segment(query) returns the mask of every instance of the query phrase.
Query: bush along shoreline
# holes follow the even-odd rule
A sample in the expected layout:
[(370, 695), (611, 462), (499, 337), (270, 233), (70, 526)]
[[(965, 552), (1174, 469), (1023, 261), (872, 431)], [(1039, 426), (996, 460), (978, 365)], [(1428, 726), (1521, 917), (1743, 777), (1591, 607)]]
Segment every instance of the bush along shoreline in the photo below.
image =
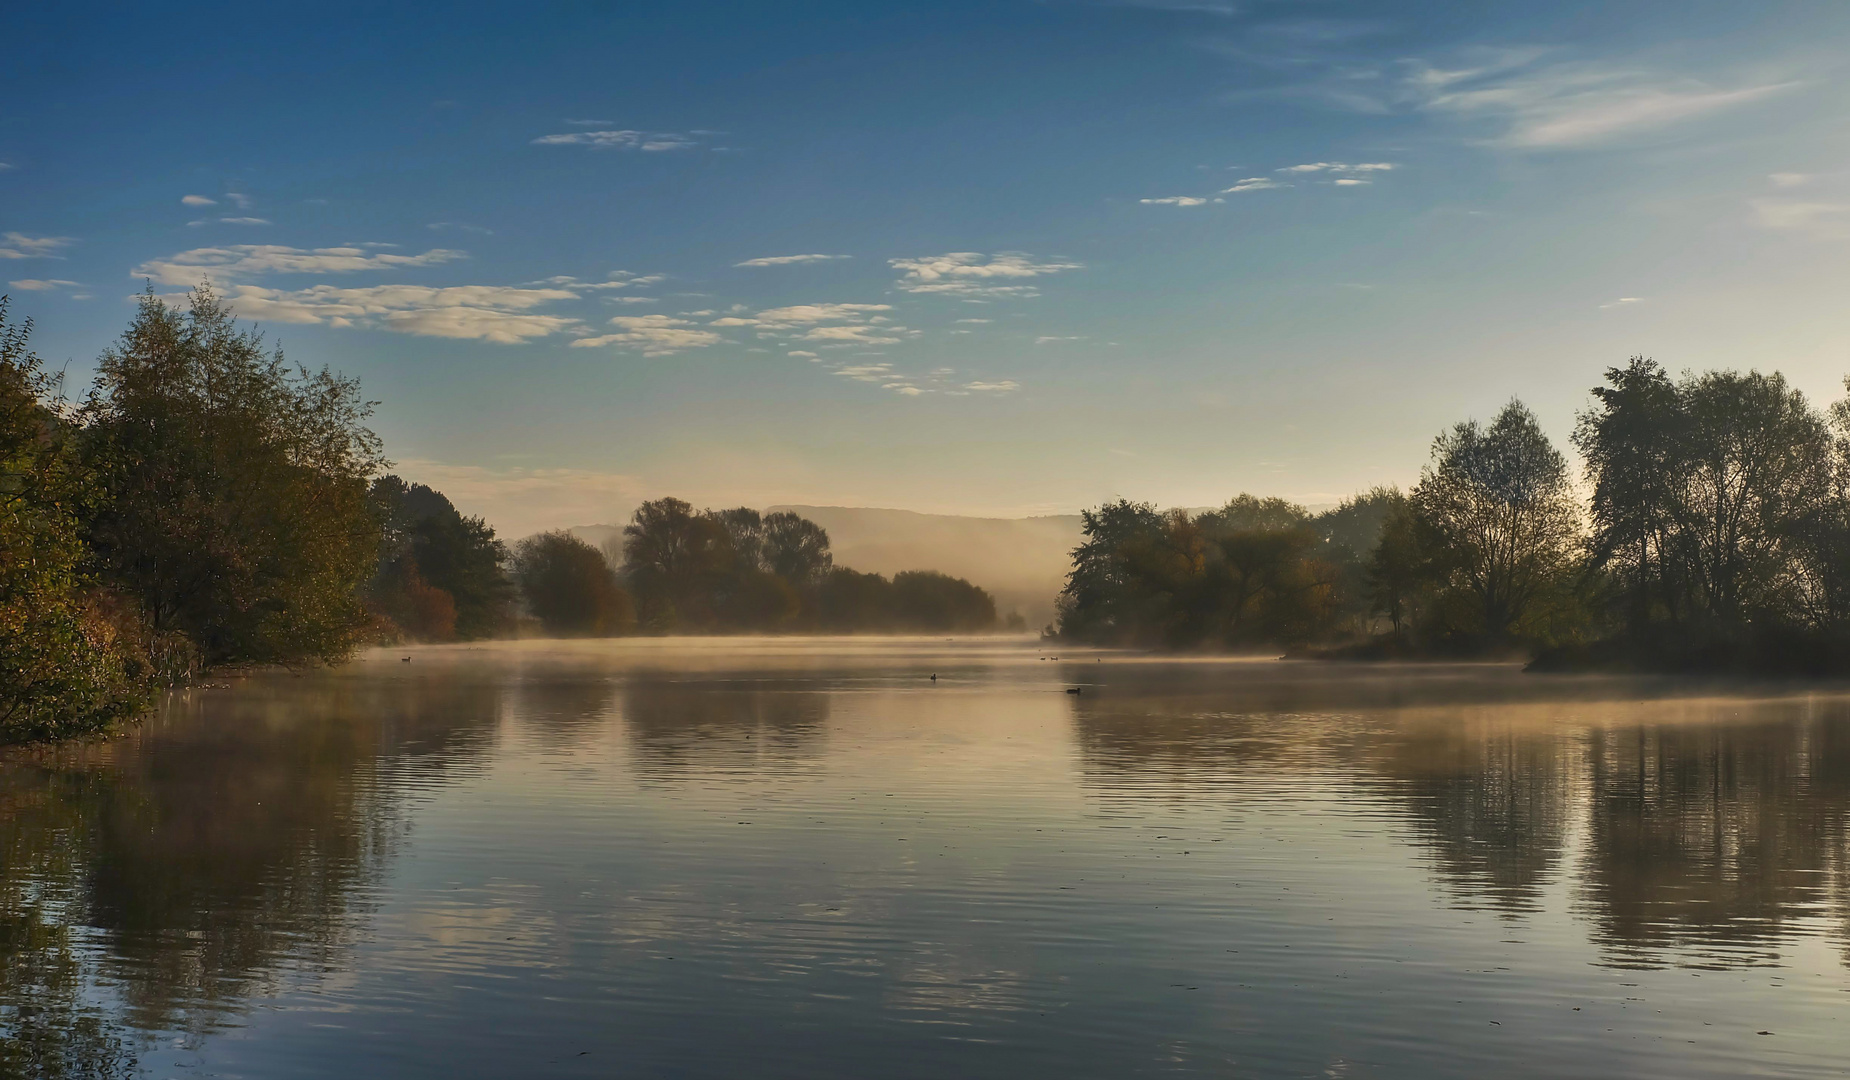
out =
[(509, 548), (481, 518), (462, 515), (442, 493), (391, 474), (358, 382), (330, 371), (292, 366), (202, 285), (178, 308), (146, 290), (127, 329), (97, 363), (97, 376), (80, 401), (69, 400), (30, 347), (31, 321), (12, 319), (8, 297), (0, 296), (0, 743), (62, 738), (99, 731), (143, 713), (161, 690), (225, 668), (334, 662), (368, 642), (473, 640), (523, 635), (590, 636), (648, 633), (987, 631), (999, 626), (993, 598), (971, 583), (925, 570), (885, 577), (833, 566), (826, 531), (799, 516), (741, 509), (697, 512), (674, 498), (645, 503), (613, 549), (603, 552), (564, 532), (541, 535)]
[(1282, 500), (1239, 496), (1217, 511), (1196, 514), (1123, 500), (1088, 511), (1051, 634), (1074, 642), (1174, 650), (1288, 650), (1297, 655), (1345, 659), (1522, 658), (1541, 671), (1595, 670), (1817, 676), (1850, 675), (1850, 400), (1817, 410), (1778, 374), (1711, 372), (1674, 378), (1649, 358), (1609, 370), (1578, 419), (1572, 440), (1585, 465), (1579, 484), (1525, 405), (1513, 400), (1486, 425), (1465, 421), (1438, 436), (1414, 489), (1375, 488), (1319, 515)]

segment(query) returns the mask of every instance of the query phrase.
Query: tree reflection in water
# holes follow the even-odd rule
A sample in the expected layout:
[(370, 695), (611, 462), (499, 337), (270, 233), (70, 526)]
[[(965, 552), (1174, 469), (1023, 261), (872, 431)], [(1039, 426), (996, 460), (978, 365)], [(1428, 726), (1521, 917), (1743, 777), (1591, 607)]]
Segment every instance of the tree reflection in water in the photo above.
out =
[(1747, 964), (1771, 961), (1799, 934), (1829, 933), (1850, 956), (1850, 701), (1728, 698), (1640, 701), (1657, 686), (1590, 680), (1487, 681), (1477, 694), (1467, 683), (1437, 677), (1428, 682), (1337, 676), (1292, 698), (1264, 679), (1213, 694), (1182, 678), (1133, 677), (1072, 703), (1085, 783), (1102, 804), (1156, 798), (1232, 808), (1295, 788), (1348, 789), (1357, 812), (1388, 808), (1412, 828), (1411, 840), (1429, 855), (1434, 875), (1458, 903), (1514, 917), (1541, 911), (1546, 887), (1571, 875), (1576, 912), (1588, 921), (1608, 964)]
[(205, 1034), (239, 1013), (247, 997), (293, 975), (315, 978), (337, 967), (404, 819), (397, 803), (417, 785), (469, 762), (493, 731), (498, 688), (413, 680), (362, 682), (320, 677), (282, 680), (226, 695), (200, 690), (176, 698), (161, 716), (120, 739), (11, 753), (0, 762), (0, 922), (5, 960), (0, 985), (0, 1061), (9, 1075), (116, 1075), (131, 1071), (131, 1031)]
[(640, 676), (625, 684), (622, 695), (622, 713), (633, 763), (641, 777), (667, 778), (695, 769), (702, 774), (750, 776), (763, 770), (782, 771), (816, 765), (822, 756), (830, 710), (830, 695), (796, 685), (702, 678), (679, 680), (660, 672)]

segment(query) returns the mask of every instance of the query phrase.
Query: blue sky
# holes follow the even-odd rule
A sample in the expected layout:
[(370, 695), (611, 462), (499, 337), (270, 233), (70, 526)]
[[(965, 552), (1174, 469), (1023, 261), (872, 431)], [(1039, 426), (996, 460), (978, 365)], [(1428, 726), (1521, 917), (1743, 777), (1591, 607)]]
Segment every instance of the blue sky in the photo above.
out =
[(207, 278), (295, 360), (361, 376), (400, 472), (436, 485), (510, 534), (618, 517), (643, 498), (674, 492), (704, 504), (831, 503), (1005, 515), (1069, 511), (1116, 495), (1203, 506), (1243, 490), (1326, 503), (1372, 483), (1413, 481), (1439, 428), (1522, 395), (1563, 441), (1601, 370), (1639, 352), (1681, 368), (1779, 368), (1816, 399), (1839, 397), (1850, 358), (1845, 292), (1850, 261), (1850, 5), (1835, 3), (992, 2), (986, 3), (631, 4), (211, 6), (50, 5), (9, 15), (10, 61), (0, 75), (0, 276), (47, 357), (82, 381), (146, 281), (165, 296)]

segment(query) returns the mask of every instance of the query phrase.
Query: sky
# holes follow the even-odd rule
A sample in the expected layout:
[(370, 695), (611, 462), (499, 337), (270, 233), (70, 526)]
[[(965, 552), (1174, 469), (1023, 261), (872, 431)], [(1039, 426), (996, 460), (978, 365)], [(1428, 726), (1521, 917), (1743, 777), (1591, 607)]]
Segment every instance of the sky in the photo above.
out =
[(10, 12), (0, 97), (0, 278), (43, 355), (80, 390), (145, 288), (173, 298), (205, 280), (296, 362), (360, 377), (397, 472), (439, 488), (508, 535), (623, 518), (639, 500), (673, 493), (701, 505), (860, 505), (999, 516), (1065, 513), (1121, 496), (1169, 505), (1211, 506), (1242, 490), (1322, 505), (1374, 484), (1414, 482), (1437, 432), (1522, 397), (1562, 447), (1603, 370), (1645, 353), (1672, 370), (1778, 369), (1819, 403), (1842, 396), (1850, 343), (1850, 3), (1147, 0), (743, 4), (681, 0), (675, 4), (45, 5)]

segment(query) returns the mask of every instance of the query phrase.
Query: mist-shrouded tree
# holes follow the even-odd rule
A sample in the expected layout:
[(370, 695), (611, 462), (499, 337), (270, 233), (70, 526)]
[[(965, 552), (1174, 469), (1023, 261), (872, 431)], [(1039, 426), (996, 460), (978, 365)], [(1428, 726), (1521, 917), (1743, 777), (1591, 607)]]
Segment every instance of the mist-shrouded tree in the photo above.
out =
[(1364, 562), (1375, 548), (1390, 517), (1404, 508), (1407, 497), (1395, 486), (1377, 486), (1367, 491), (1345, 499), (1336, 507), (1317, 515), (1312, 521), (1313, 526), (1331, 550), (1331, 557), (1340, 562)]
[(1424, 611), (1425, 602), (1435, 581), (1428, 545), (1422, 542), (1420, 523), (1407, 499), (1396, 492), (1398, 503), (1385, 515), (1366, 563), (1365, 579), (1372, 612), (1387, 617), (1394, 642), (1404, 645), (1408, 642), (1410, 629)]
[(717, 628), (716, 602), (722, 579), (735, 564), (731, 535), (722, 517), (695, 511), (691, 505), (679, 499), (665, 498), (642, 503), (623, 532), (623, 575), (636, 600), (639, 619), (645, 628), (659, 633), (677, 629), (701, 631)]
[(814, 588), (826, 578), (833, 566), (828, 534), (821, 525), (788, 511), (768, 514), (763, 518), (763, 545), (761, 551), (761, 567), (799, 589)]
[(401, 628), (422, 640), (474, 640), (493, 636), (508, 630), (515, 587), (506, 572), (507, 549), (481, 517), (463, 517), (442, 493), (391, 475), (374, 480), (371, 497), (384, 526), (379, 570), (369, 591), (374, 603)]
[(900, 628), (933, 632), (973, 632), (993, 629), (998, 622), (994, 600), (985, 590), (965, 580), (934, 571), (903, 571), (894, 575), (892, 582), (892, 602), (895, 622)]
[(1258, 497), (1243, 493), (1232, 498), (1221, 508), (1200, 514), (1193, 519), (1206, 535), (1217, 537), (1240, 532), (1281, 532), (1299, 528), (1309, 523), (1310, 515), (1301, 505), (1276, 497)]
[(514, 576), (529, 610), (549, 635), (569, 637), (610, 637), (632, 632), (636, 622), (633, 602), (600, 550), (566, 532), (551, 532), (522, 540), (516, 547), (513, 559)]
[(1084, 543), (1074, 551), (1074, 567), (1059, 603), (1061, 636), (1094, 643), (1189, 648), (1212, 646), (1245, 648), (1312, 641), (1328, 633), (1342, 601), (1341, 574), (1304, 508), (1287, 500), (1240, 495), (1220, 509), (1194, 516), (1182, 510), (1158, 511), (1152, 506), (1122, 500), (1083, 514)]
[(357, 383), (328, 371), (292, 368), (255, 333), (240, 329), (208, 287), (200, 286), (182, 313), (146, 292), (126, 333), (100, 360), (96, 381), (81, 411), (86, 458), (109, 493), (89, 532), (96, 569), (102, 578), (137, 601), (158, 632), (179, 631), (196, 643), (207, 662), (328, 660), (345, 655), (368, 622), (359, 594), (376, 567), (381, 529), (368, 500), (368, 480), (383, 463), (380, 442), (365, 424), (373, 406), (362, 398)]
[(1580, 534), (1579, 513), (1564, 457), (1554, 448), (1526, 405), (1512, 400), (1486, 428), (1475, 421), (1461, 423), (1435, 439), (1431, 461), (1411, 495), (1412, 508), (1436, 555), (1431, 563), (1440, 577), (1455, 623), (1450, 629), (1496, 646), (1517, 642), (1530, 630), (1524, 620), (1542, 611), (1551, 592), (1561, 587), (1572, 570)]
[(107, 598), (98, 595), (83, 570), (82, 518), (101, 494), (73, 445), (71, 425), (50, 405), (53, 384), (29, 344), (30, 322), (9, 322), (7, 297), (0, 296), (0, 741), (62, 736), (92, 730), (133, 713), (144, 703), (148, 668), (135, 633), (124, 633), (124, 620), (110, 618)]
[(1153, 504), (1122, 500), (1081, 511), (1083, 542), (1071, 552), (1072, 566), (1058, 602), (1059, 634), (1075, 640), (1108, 643), (1124, 642), (1139, 633), (1148, 619), (1150, 602), (1141, 589), (1142, 574), (1131, 564), (1134, 555), (1161, 542), (1166, 527), (1165, 517)]

